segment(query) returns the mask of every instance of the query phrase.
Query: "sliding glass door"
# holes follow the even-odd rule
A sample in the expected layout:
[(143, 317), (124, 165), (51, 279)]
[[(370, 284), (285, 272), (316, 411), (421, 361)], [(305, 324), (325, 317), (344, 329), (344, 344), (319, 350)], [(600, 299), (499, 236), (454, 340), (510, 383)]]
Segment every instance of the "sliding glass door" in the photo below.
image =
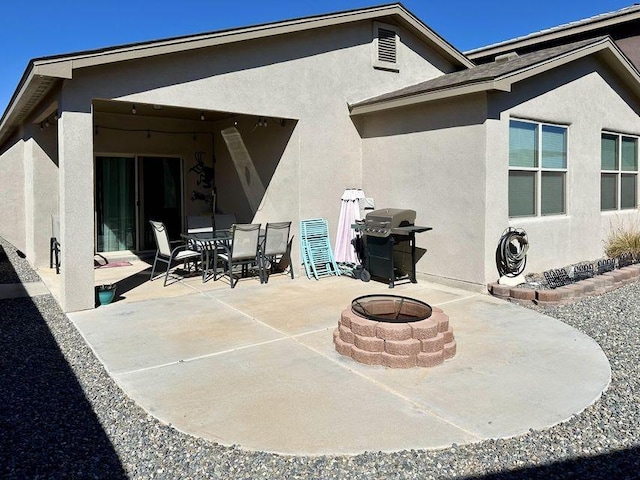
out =
[(136, 235), (136, 213), (135, 206), (136, 190), (135, 163), (133, 158), (119, 157), (97, 157), (95, 174), (96, 180), (96, 214), (97, 252), (106, 252), (128, 250), (134, 250), (137, 244)]
[(171, 240), (179, 240), (182, 229), (182, 167), (180, 158), (166, 157), (114, 157), (100, 156), (96, 158), (95, 170), (96, 252), (134, 251), (155, 250), (156, 246), (149, 220), (162, 221), (166, 226)]
[(160, 221), (165, 224), (170, 240), (179, 240), (182, 229), (182, 196), (181, 163), (180, 158), (162, 157), (139, 157), (141, 210), (140, 216), (141, 250), (151, 250), (157, 248), (149, 220)]

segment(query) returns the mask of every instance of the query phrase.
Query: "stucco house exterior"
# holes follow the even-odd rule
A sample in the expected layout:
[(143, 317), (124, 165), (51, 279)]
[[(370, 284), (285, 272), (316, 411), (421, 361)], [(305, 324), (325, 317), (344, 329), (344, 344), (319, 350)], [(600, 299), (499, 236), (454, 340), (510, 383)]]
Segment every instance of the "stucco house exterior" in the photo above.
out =
[[(174, 237), (182, 231), (185, 215), (218, 211), (235, 213), (241, 223), (291, 220), (296, 227), (301, 219), (324, 217), (335, 232), (343, 190), (360, 187), (381, 207), (416, 209), (418, 223), (434, 227), (432, 231), (418, 236), (418, 246), (428, 249), (416, 269), (426, 277), (479, 290), (496, 279), (495, 250), (502, 231), (511, 225), (526, 228), (531, 242), (529, 268), (542, 269), (600, 256), (611, 215), (633, 216), (637, 202), (637, 140), (640, 135), (640, 75), (611, 37), (592, 38), (476, 65), (398, 3), (257, 26), (31, 60), (0, 123), (0, 234), (23, 251), (36, 268), (48, 267), (51, 215), (60, 215), (62, 270), (60, 276), (62, 309), (70, 312), (94, 307), (93, 257), (96, 252), (112, 255), (154, 249), (147, 222), (152, 217), (164, 219)], [(633, 200), (633, 208), (601, 211), (602, 142), (605, 132), (628, 168), (630, 148), (635, 145), (635, 171), (606, 172), (606, 178), (624, 186), (623, 206)]]

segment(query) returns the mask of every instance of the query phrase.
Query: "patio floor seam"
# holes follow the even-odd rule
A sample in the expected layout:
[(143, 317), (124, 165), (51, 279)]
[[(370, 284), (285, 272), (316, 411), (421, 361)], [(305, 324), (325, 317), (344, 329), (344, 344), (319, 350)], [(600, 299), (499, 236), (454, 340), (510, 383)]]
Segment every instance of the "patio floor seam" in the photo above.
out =
[[(473, 437), (479, 440), (483, 438), (477, 434), (466, 429), (443, 417), (434, 412), (426, 406), (411, 399), (384, 384), (362, 374), (312, 348), (298, 340), (299, 337), (313, 333), (314, 332), (307, 332), (295, 335), (290, 335), (272, 326), (267, 324), (256, 318), (246, 314), (232, 305), (217, 299), (217, 301), (226, 306), (235, 310), (261, 324), (292, 340), (301, 346), (340, 367), (356, 375), (377, 387), (406, 402), (424, 413), (432, 416)], [(318, 331), (326, 330), (330, 330), (331, 327), (324, 329)], [(273, 340), (275, 341), (284, 340), (283, 339)], [(465, 298), (472, 298), (473, 296)]]
[(295, 338), (291, 338), (297, 343), (305, 347), (316, 354), (338, 366), (356, 375), (366, 381), (386, 392), (404, 401), (424, 413), (436, 418), (469, 435), (477, 440), (481, 440), (483, 437), (477, 433), (475, 433), (458, 425), (450, 420), (436, 413), (427, 406), (410, 398), (382, 383), (349, 367), (348, 365), (343, 364), (313, 348), (299, 342)]

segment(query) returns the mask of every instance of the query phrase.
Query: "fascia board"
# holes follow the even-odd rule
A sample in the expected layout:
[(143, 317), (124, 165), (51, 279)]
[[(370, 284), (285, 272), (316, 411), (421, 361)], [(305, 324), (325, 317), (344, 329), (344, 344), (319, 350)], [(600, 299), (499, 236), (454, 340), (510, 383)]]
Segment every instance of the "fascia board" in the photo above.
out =
[(233, 43), (270, 37), (313, 29), (334, 26), (349, 22), (373, 19), (383, 16), (400, 15), (408, 20), (408, 16), (404, 10), (392, 5), (362, 11), (348, 12), (336, 14), (321, 18), (308, 18), (288, 21), (276, 24), (270, 24), (202, 35), (128, 46), (100, 51), (68, 56), (60, 60), (71, 60), (74, 68), (82, 68), (116, 62), (136, 59), (228, 44)]
[(381, 111), (438, 100), (481, 92), (494, 90), (509, 91), (510, 84), (503, 84), (495, 82), (493, 80), (459, 86), (398, 98), (388, 100), (360, 106), (350, 107), (350, 115), (354, 116)]
[(605, 41), (586, 46), (581, 49), (572, 51), (565, 54), (531, 66), (501, 76), (495, 79), (502, 82), (507, 81), (511, 83), (515, 83), (545, 72), (574, 61), (578, 59), (598, 52), (607, 47), (604, 43)]
[(33, 69), (33, 73), (36, 75), (53, 77), (67, 79), (71, 79), (72, 77), (73, 63), (67, 59), (62, 61), (46, 62), (35, 62)]
[(405, 10), (403, 10), (404, 15), (402, 15), (403, 19), (410, 24), (412, 28), (418, 31), (422, 35), (426, 37), (439, 48), (463, 66), (469, 68), (475, 67), (475, 63), (448, 43), (432, 30), (415, 17)]
[(16, 108), (19, 104), (22, 97), (25, 92), (31, 84), (35, 75), (34, 74), (33, 68), (30, 70), (13, 102), (11, 102), (0, 124), (0, 134), (5, 133), (5, 130), (12, 117), (15, 112)]
[(545, 42), (559, 39), (617, 25), (621, 23), (633, 21), (640, 18), (640, 12), (633, 12), (624, 15), (596, 21), (582, 25), (569, 25), (565, 28), (547, 32), (540, 32), (527, 37), (512, 40), (496, 44), (492, 46), (483, 47), (465, 52), (466, 56), (473, 60), (479, 58), (489, 57), (501, 54), (505, 52), (536, 45)]
[(474, 63), (450, 45), (398, 4), (365, 10), (332, 15), (322, 18), (311, 18), (295, 20), (279, 23), (203, 35), (129, 46), (65, 57), (60, 60), (72, 60), (74, 69), (165, 54), (177, 53), (187, 50), (198, 49), (298, 32), (311, 29), (335, 26), (348, 22), (376, 19), (385, 16), (397, 15), (454, 61), (467, 68), (473, 67)]
[(587, 56), (602, 53), (606, 53), (610, 55), (604, 57), (610, 64), (615, 71), (622, 77), (626, 76), (627, 81), (634, 91), (640, 91), (640, 75), (626, 57), (619, 49), (610, 38), (607, 38), (595, 43), (540, 64), (496, 78), (496, 82), (513, 84), (531, 77), (537, 75)]

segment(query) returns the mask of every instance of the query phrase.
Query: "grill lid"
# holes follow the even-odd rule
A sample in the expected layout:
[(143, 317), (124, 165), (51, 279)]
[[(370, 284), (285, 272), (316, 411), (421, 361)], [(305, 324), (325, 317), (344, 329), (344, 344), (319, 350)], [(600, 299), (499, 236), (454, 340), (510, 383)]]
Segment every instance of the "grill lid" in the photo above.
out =
[(386, 228), (390, 228), (413, 225), (415, 223), (416, 215), (415, 210), (391, 208), (386, 208), (373, 211), (368, 213), (365, 218), (365, 224), (377, 224), (380, 228), (384, 224)]

